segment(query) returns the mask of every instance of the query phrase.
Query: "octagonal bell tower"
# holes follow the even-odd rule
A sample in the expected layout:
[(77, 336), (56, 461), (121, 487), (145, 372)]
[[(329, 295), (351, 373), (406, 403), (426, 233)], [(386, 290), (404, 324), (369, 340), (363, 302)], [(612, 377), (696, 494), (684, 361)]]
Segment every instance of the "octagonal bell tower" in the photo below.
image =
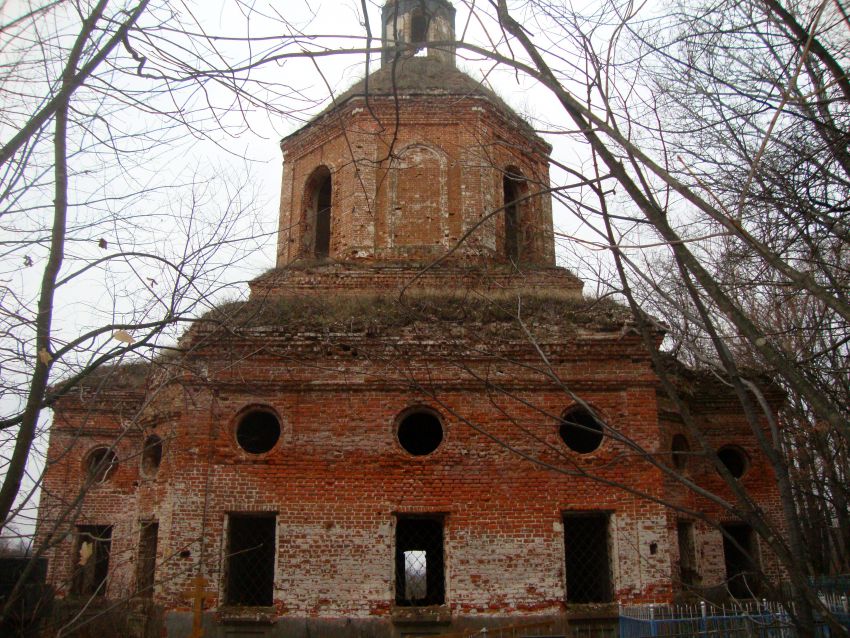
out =
[(555, 265), (548, 159), (551, 147), (493, 91), (455, 67), (454, 8), (448, 0), (387, 0), (382, 13), (382, 67), (336, 97), (330, 107), (281, 142), (284, 159), (277, 260), (277, 269), (334, 265), (418, 267), (437, 261), (444, 265), (512, 269), (558, 271), (573, 282), (569, 288), (581, 289), (576, 279)]
[(396, 53), (409, 56), (420, 54), (424, 51), (425, 55), (450, 65), (455, 65), (454, 47), (448, 44), (433, 46), (428, 43), (452, 43), (455, 37), (455, 8), (446, 0), (388, 0), (382, 11), (382, 64), (388, 64)]

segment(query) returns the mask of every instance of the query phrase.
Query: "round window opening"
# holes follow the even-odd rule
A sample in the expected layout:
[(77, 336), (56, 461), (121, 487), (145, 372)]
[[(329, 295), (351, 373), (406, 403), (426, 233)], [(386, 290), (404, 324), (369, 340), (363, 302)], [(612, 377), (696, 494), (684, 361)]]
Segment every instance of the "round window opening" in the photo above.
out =
[(747, 458), (744, 452), (738, 448), (730, 446), (725, 446), (717, 452), (718, 457), (730, 473), (735, 478), (740, 478), (744, 475), (748, 468), (748, 463)]
[(149, 476), (156, 474), (161, 464), (163, 450), (162, 447), (162, 439), (158, 436), (154, 434), (149, 436), (145, 440), (142, 455), (142, 469), (143, 473)]
[(674, 467), (679, 470), (685, 469), (687, 465), (688, 455), (690, 451), (690, 447), (685, 436), (681, 434), (675, 434), (672, 439), (671, 445), (672, 459)]
[(416, 411), (406, 415), (399, 423), (397, 433), (398, 441), (406, 451), (415, 456), (423, 456), (434, 452), (439, 446), (443, 439), (443, 429), (439, 418), (431, 411)]
[(559, 434), (564, 443), (572, 450), (578, 453), (584, 454), (592, 452), (601, 445), (603, 437), (603, 427), (585, 408), (575, 408), (567, 412), (562, 416), (559, 429)]
[(254, 454), (261, 454), (270, 451), (279, 440), (281, 431), (280, 423), (276, 416), (270, 412), (257, 410), (249, 412), (241, 417), (236, 432), (237, 441), (240, 447), (247, 452)]
[(106, 481), (116, 468), (118, 463), (115, 452), (106, 447), (96, 448), (90, 452), (86, 460), (86, 471), (88, 478), (95, 482), (102, 482)]

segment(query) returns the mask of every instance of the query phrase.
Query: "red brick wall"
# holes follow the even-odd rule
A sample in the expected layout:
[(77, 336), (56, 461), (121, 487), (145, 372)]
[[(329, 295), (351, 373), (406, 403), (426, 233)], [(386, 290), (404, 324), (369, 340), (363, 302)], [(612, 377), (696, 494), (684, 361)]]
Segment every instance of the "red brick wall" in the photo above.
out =
[[(757, 503), (774, 529), (785, 529), (774, 473), (767, 459), (759, 450), (758, 443), (735, 399), (726, 392), (720, 393), (715, 386), (710, 394), (697, 393), (692, 397), (684, 396), (696, 424), (711, 449), (717, 450), (729, 445), (739, 447), (746, 455), (749, 467), (739, 481), (748, 495)], [(740, 522), (737, 518), (718, 502), (698, 495), (671, 478), (666, 489), (668, 501), (700, 516), (695, 516), (689, 512), (671, 513), (671, 527), (674, 540), (676, 519), (694, 522), (698, 570), (705, 585), (722, 583), (726, 577), (722, 536), (715, 524)], [(681, 421), (662, 421), (668, 449), (673, 435), (677, 433), (684, 435), (688, 441), (690, 452), (682, 475), (733, 507), (738, 505), (736, 498), (708, 458), (702, 453), (700, 444)], [(769, 578), (782, 578), (783, 570), (767, 547), (757, 538), (757, 560)], [(670, 401), (664, 397), (660, 401), (663, 408), (670, 409)], [(674, 559), (677, 565), (679, 560), (677, 547)]]
[(564, 268), (539, 268), (518, 270), (508, 265), (447, 266), (443, 264), (436, 270), (429, 269), (429, 263), (395, 263), (371, 262), (364, 264), (338, 264), (329, 262), (304, 268), (294, 264), (270, 271), (250, 283), (253, 300), (265, 299), (286, 294), (298, 296), (361, 296), (371, 294), (383, 295), (403, 292), (434, 291), (440, 293), (450, 290), (459, 295), (482, 294), (505, 297), (520, 294), (538, 293), (558, 297), (581, 299), (583, 282)]
[[(141, 447), (140, 431), (132, 426), (133, 412), (131, 406), (138, 408), (138, 403), (132, 397), (119, 393), (111, 398), (117, 403), (107, 406), (94, 401), (86, 406), (74, 406), (75, 400), (65, 400), (62, 410), (56, 410), (51, 430), (46, 473), (42, 487), (37, 535), (39, 544), (55, 547), (48, 554), (49, 579), (62, 595), (70, 591), (73, 571), (79, 556), (75, 556), (76, 525), (113, 525), (110, 563), (115, 569), (108, 583), (107, 596), (120, 597), (133, 585), (133, 567), (138, 539), (139, 502), (139, 451)], [(86, 468), (90, 453), (98, 447), (108, 447), (114, 451), (118, 464), (103, 481), (89, 483)], [(121, 415), (121, 403), (127, 410)]]
[(554, 257), (547, 156), (548, 147), (537, 138), (530, 138), (482, 97), (433, 96), (414, 99), (402, 98), (398, 110), (390, 98), (370, 98), (368, 111), (362, 98), (353, 99), (283, 142), (284, 159), (278, 252), (278, 267), (304, 257), (305, 217), (305, 189), (314, 170), (323, 164), (331, 170), (333, 187), (332, 208), (331, 258), (338, 260), (365, 259), (432, 259), (443, 255), (471, 231), (471, 235), (455, 250), (454, 258), (504, 260), (504, 215), (497, 212), (502, 206), (502, 178), (508, 168), (518, 169), (526, 179), (527, 193), (544, 192), (547, 196), (533, 197), (520, 204), (524, 261), (542, 265), (553, 265)]
[[(496, 397), (495, 406), (469, 375), (464, 380), (443, 361), (386, 361), (383, 371), (374, 369), (369, 344), (356, 344), (365, 365), (326, 357), (333, 371), (291, 365), (284, 371), (279, 360), (256, 358), (241, 364), (238, 355), (221, 382), (235, 385), (214, 398), (201, 389), (195, 397), (196, 408), (182, 419), (187, 423), (216, 422), (209, 490), (200, 489), (199, 459), (209, 451), (189, 445), (195, 452), (175, 461), (182, 476), (169, 479), (195, 493), (180, 497), (181, 546), (200, 528), (201, 501), (209, 499), (208, 535), (220, 544), (226, 511), (277, 511), (280, 517), (279, 596), (282, 609), (299, 614), (361, 615), (386, 612), (392, 599), (393, 512), (446, 512), (447, 596), (456, 611), (558, 610), (564, 600), (562, 513), (567, 510), (604, 510), (614, 512), (615, 544), (621, 547), (614, 565), (619, 590), (627, 599), (663, 595), (668, 586), (657, 574), (666, 572), (667, 555), (648, 556), (649, 538), (663, 539), (664, 519), (659, 508), (585, 478), (563, 475), (534, 466), (471, 428), (464, 419), (542, 462), (567, 469), (577, 457), (558, 440), (556, 418), (572, 401), (552, 386), (534, 391), (522, 387), (533, 380), (527, 375), (515, 390), (530, 407)], [(586, 399), (649, 448), (655, 447), (657, 424), (653, 421), (654, 389), (624, 387), (622, 380), (599, 384), (597, 379), (607, 375), (607, 360), (593, 363), (585, 357), (559, 369), (575, 378), (580, 364), (582, 381), (574, 380)], [(426, 403), (441, 412), (446, 421), (446, 438), (436, 453), (424, 458), (409, 457), (396, 443), (393, 426), (396, 415), (413, 403)], [(233, 418), (244, 406), (260, 402), (273, 408), (284, 420), (283, 442), (258, 460), (234, 445)], [(623, 446), (610, 442), (581, 460), (583, 465), (615, 481), (629, 480), (656, 494), (660, 486), (658, 474), (645, 465), (617, 461)], [(408, 373), (420, 379), (428, 369), (437, 399), (399, 387), (397, 367), (403, 362), (417, 366)], [(620, 371), (632, 384), (647, 380), (645, 364)], [(351, 379), (362, 377), (364, 366), (378, 376), (372, 383), (352, 384)], [(542, 438), (537, 442), (517, 430), (514, 420)], [(504, 372), (514, 379), (518, 369), (506, 364)], [(474, 383), (467, 391), (444, 387)], [(609, 385), (593, 392), (589, 386)]]
[[(156, 601), (172, 610), (187, 610), (189, 579), (200, 572), (216, 593), (209, 606), (217, 610), (224, 596), (227, 514), (270, 511), (278, 515), (274, 596), (276, 613), (286, 618), (390, 618), (394, 599), (394, 524), (398, 513), (439, 513), (445, 516), (446, 604), (454, 616), (560, 613), (565, 607), (564, 512), (603, 511), (610, 514), (611, 568), (616, 599), (622, 602), (668, 601), (677, 587), (675, 513), (639, 495), (681, 502), (716, 517), (719, 511), (667, 482), (659, 471), (624, 443), (607, 439), (597, 451), (582, 456), (569, 450), (558, 437), (558, 418), (578, 394), (615, 427), (648, 452), (667, 458), (672, 423), (658, 423), (657, 382), (639, 338), (618, 330), (557, 328), (540, 342), (551, 369), (525, 338), (508, 337), (505, 327), (480, 325), (473, 330), (424, 322), (404, 327), (354, 333), (295, 330), (275, 325), (244, 330), (238, 337), (209, 326), (195, 326), (181, 343), (188, 353), (159, 374), (166, 386), (149, 388), (150, 401), (136, 421), (139, 433), (123, 437), (118, 447), (121, 464), (111, 480), (89, 492), (77, 522), (114, 525), (110, 596), (133, 590), (139, 521), (159, 521)], [(128, 429), (107, 412), (86, 413), (89, 403), (71, 397), (59, 405), (51, 440), (51, 465), (45, 485), (48, 492), (69, 499), (78, 485), (82, 455), (95, 444)], [(401, 449), (395, 436), (395, 419), (404, 409), (421, 403), (439, 411), (445, 426), (444, 442), (432, 455), (414, 458)], [(239, 448), (234, 435), (238, 414), (258, 404), (274, 411), (283, 423), (280, 442), (267, 454), (251, 455)], [(707, 584), (723, 578), (722, 540), (708, 525), (697, 524), (698, 563)], [(699, 416), (712, 437), (754, 449), (736, 414), (714, 410)], [(153, 479), (138, 472), (143, 433), (154, 431), (166, 441), (162, 467)], [(775, 505), (775, 489), (754, 450), (753, 464), (744, 480), (768, 510)], [(51, 581), (60, 585), (68, 579), (71, 539), (51, 553)], [(712, 472), (693, 460), (689, 470), (698, 482), (723, 492)], [(42, 530), (59, 500), (46, 497), (42, 504)], [(529, 318), (538, 335), (548, 333)]]

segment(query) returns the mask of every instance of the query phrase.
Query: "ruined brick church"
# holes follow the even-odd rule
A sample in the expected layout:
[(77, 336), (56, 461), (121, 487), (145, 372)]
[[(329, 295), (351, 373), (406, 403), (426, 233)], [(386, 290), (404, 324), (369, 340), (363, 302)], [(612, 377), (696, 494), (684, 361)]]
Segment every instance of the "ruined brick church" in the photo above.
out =
[[(551, 619), (568, 628), (617, 617), (616, 603), (665, 602), (690, 588), (737, 587), (756, 566), (771, 574), (777, 569), (750, 529), (682, 485), (665, 468), (724, 496), (729, 492), (661, 390), (647, 348), (625, 309), (610, 301), (586, 299), (579, 278), (555, 264), (547, 143), (499, 97), (454, 66), (454, 9), (448, 0), (388, 0), (383, 10), (383, 63), (304, 127), (282, 140), (283, 168), (276, 267), (253, 281), (249, 301), (217, 307), (183, 335), (177, 355), (100, 371), (55, 405), (37, 535), (48, 547), (49, 581), (65, 600), (129, 601), (146, 615), (138, 634), (189, 636), (198, 617), (207, 636), (419, 636)], [(704, 436), (767, 512), (778, 500), (769, 468), (729, 393), (711, 380), (682, 371), (681, 384)]]

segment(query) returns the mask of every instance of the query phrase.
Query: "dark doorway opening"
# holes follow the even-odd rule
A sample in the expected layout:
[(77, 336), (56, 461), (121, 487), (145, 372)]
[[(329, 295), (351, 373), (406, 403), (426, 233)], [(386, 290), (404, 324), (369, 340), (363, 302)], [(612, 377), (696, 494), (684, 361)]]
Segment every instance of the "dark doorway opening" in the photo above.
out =
[(403, 606), (421, 606), (443, 604), (445, 600), (444, 552), (443, 537), (443, 523), (442, 518), (414, 516), (400, 516), (397, 521), (396, 530), (396, 604)]
[(140, 531), (139, 548), (136, 578), (136, 595), (147, 598), (152, 597), (155, 580), (156, 557), (158, 538), (158, 522), (142, 522)]
[(694, 527), (692, 522), (688, 521), (677, 521), (677, 538), (679, 550), (679, 564), (680, 580), (683, 585), (696, 585), (699, 581), (699, 576), (696, 563), (696, 552), (694, 536)]
[(111, 548), (111, 542), (112, 526), (77, 526), (77, 535), (74, 556), (74, 568), (72, 582), (72, 593), (87, 596), (104, 596), (106, 592), (106, 582), (108, 577)]
[(568, 514), (564, 516), (565, 559), (568, 603), (603, 603), (611, 601), (611, 580), (608, 541), (608, 513), (588, 513), (586, 514)]
[(756, 544), (753, 530), (749, 525), (741, 523), (722, 525), (723, 534), (723, 545), (727, 582), (729, 591), (735, 598), (751, 598), (760, 594), (761, 590), (759, 583), (757, 565), (755, 559), (755, 552)]
[(269, 606), (273, 604), (276, 522), (275, 515), (229, 515), (229, 537), (227, 553), (227, 577), (226, 598), (227, 604), (239, 606)]

